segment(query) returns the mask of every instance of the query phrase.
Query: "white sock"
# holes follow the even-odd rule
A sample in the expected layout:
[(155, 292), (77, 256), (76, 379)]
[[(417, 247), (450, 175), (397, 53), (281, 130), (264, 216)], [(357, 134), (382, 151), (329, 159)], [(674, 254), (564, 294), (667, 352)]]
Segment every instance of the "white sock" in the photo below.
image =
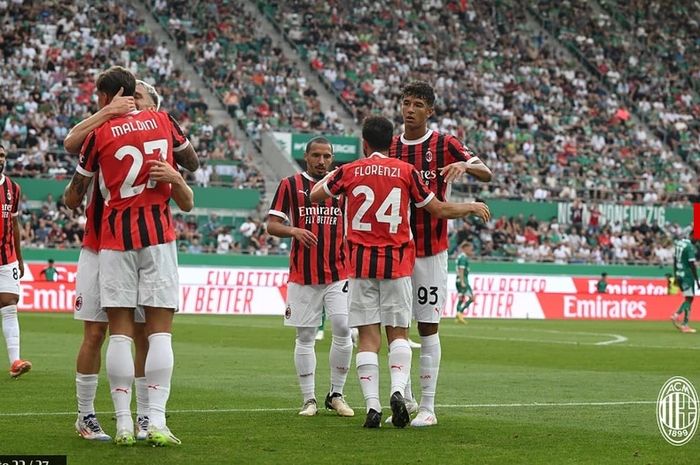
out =
[(94, 402), (98, 385), (98, 374), (86, 374), (76, 373), (76, 388), (78, 404), (78, 412), (81, 418), (95, 413)]
[(123, 335), (110, 335), (106, 355), (106, 369), (110, 385), (111, 394), (114, 405), (117, 424), (117, 432), (124, 429), (133, 431), (133, 424), (131, 416), (131, 409), (132, 386), (134, 379), (134, 361), (132, 355), (132, 345), (133, 341), (130, 337)]
[(388, 357), (391, 381), (391, 393), (398, 391), (404, 393), (410, 375), (412, 355), (412, 351), (406, 339), (395, 339), (389, 346), (390, 351)]
[(315, 340), (308, 341), (297, 338), (295, 342), (295, 346), (294, 355), (295, 365), (300, 387), (304, 402), (310, 399), (315, 399), (315, 373), (316, 365)]
[(371, 409), (381, 413), (381, 405), (379, 399), (379, 374), (378, 357), (377, 353), (371, 352), (358, 352), (356, 356), (356, 366), (361, 388), (365, 399), (367, 412)]
[(420, 364), (421, 394), (420, 407), (434, 412), (434, 406), (439, 369), (441, 358), (441, 348), (439, 334), (437, 333), (429, 336), (421, 337), (422, 342), (421, 351)]
[(329, 392), (343, 394), (343, 389), (346, 382), (347, 376), (350, 366), (352, 355), (352, 351), (353, 347), (351, 337), (340, 337), (333, 334), (329, 357), (329, 361), (331, 376), (331, 388)]
[(412, 390), (411, 374), (409, 371), (406, 386), (404, 392), (404, 396), (406, 400), (415, 400), (414, 397)]
[(0, 308), (0, 313), (2, 316), (2, 326), (8, 354), (10, 365), (20, 358), (20, 337), (19, 324), (17, 314), (17, 305), (10, 305)]
[(136, 378), (135, 379), (136, 396), (137, 412), (137, 417), (149, 416), (148, 388), (148, 384), (145, 376)]
[(162, 428), (166, 426), (166, 421), (165, 417), (166, 407), (169, 396), (174, 363), (174, 356), (172, 348), (172, 337), (170, 333), (155, 333), (148, 336), (149, 346), (145, 364), (145, 372), (147, 383), (147, 395), (149, 407), (149, 423), (156, 428)]

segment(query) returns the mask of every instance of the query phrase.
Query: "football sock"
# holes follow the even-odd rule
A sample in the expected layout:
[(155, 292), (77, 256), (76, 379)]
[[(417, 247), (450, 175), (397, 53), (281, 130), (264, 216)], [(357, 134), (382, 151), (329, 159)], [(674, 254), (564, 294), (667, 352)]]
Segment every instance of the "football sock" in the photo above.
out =
[(123, 335), (110, 335), (106, 355), (106, 368), (109, 381), (111, 394), (114, 405), (115, 413), (117, 424), (117, 431), (122, 429), (133, 430), (133, 425), (131, 415), (131, 394), (134, 377), (134, 363), (131, 350), (133, 341), (130, 337)]
[(379, 399), (379, 376), (378, 357), (377, 353), (371, 352), (358, 352), (356, 356), (356, 365), (361, 387), (366, 404), (366, 411), (373, 409), (378, 412), (381, 412), (381, 405)]
[(331, 376), (331, 393), (336, 393), (343, 394), (343, 390), (347, 377), (351, 362), (353, 345), (350, 337), (340, 337), (333, 334), (331, 347), (329, 354), (329, 361)]
[(391, 382), (391, 393), (398, 391), (404, 393), (410, 375), (412, 355), (412, 351), (406, 339), (395, 339), (390, 345), (388, 358)]
[(329, 363), (331, 375), (331, 384), (330, 393), (336, 393), (343, 394), (343, 389), (346, 382), (351, 362), (353, 346), (347, 319), (347, 315), (333, 315), (328, 318), (330, 321), (333, 335), (329, 355)]
[(462, 313), (464, 309), (465, 305), (463, 300), (460, 299), (457, 304), (456, 309), (457, 313)]
[(169, 396), (174, 363), (174, 357), (172, 347), (172, 337), (170, 333), (155, 333), (148, 336), (149, 346), (145, 364), (145, 372), (147, 384), (147, 397), (148, 401), (149, 421), (155, 428), (162, 428), (166, 426), (166, 421), (165, 417), (166, 407)]
[(676, 312), (676, 314), (680, 314), (685, 312), (686, 311), (687, 303), (684, 299), (683, 301), (679, 308)]
[(406, 386), (404, 392), (404, 396), (406, 400), (415, 400), (415, 397), (413, 392), (412, 391), (412, 385), (410, 373), (409, 371)]
[(439, 334), (437, 333), (432, 335), (421, 337), (422, 344), (421, 349), (420, 366), (421, 394), (420, 407), (434, 412), (434, 403), (441, 356), (441, 350)]
[(469, 298), (464, 305), (463, 308), (464, 309), (468, 308), (473, 302), (474, 300), (471, 298)]
[(316, 365), (315, 342), (315, 328), (297, 328), (297, 337), (295, 343), (294, 357), (296, 370), (304, 403), (312, 398), (315, 399), (315, 371)]
[(95, 413), (94, 402), (98, 385), (98, 374), (86, 374), (76, 373), (76, 390), (78, 405), (78, 411), (81, 418)]
[(149, 416), (150, 412), (149, 410), (148, 393), (148, 385), (146, 377), (135, 378), (136, 398), (137, 412), (137, 416)]
[(0, 313), (2, 316), (2, 324), (3, 332), (7, 348), (8, 357), (11, 364), (20, 358), (20, 339), (19, 324), (17, 314), (17, 305), (10, 305), (0, 308)]

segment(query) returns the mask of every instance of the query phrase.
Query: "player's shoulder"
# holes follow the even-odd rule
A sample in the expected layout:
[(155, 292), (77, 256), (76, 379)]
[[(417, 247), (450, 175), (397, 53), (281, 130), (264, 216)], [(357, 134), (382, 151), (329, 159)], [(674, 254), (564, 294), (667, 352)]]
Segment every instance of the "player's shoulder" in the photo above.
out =
[(4, 175), (5, 183), (6, 181), (7, 185), (13, 189), (20, 189), (20, 185), (9, 176), (8, 175)]

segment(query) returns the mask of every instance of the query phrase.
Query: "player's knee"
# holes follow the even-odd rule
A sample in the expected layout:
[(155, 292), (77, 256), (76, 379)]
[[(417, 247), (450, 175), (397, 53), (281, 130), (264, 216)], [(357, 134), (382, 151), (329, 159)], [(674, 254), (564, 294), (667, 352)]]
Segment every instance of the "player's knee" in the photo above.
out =
[[(0, 294), (0, 308), (3, 308), (17, 305), (19, 300), (18, 296), (17, 296), (13, 294), (9, 294), (3, 293), (5, 294)], [(16, 312), (16, 307), (15, 310)]]
[(334, 315), (330, 317), (333, 336), (336, 336), (344, 338), (350, 337), (350, 329), (348, 325), (347, 315)]
[(317, 328), (311, 327), (301, 327), (297, 328), (296, 343), (299, 345), (310, 345), (308, 344), (315, 345), (315, 339)]
[(418, 322), (417, 326), (419, 335), (424, 337), (432, 335), (437, 333), (439, 328), (439, 323), (434, 323)]
[(105, 339), (107, 329), (107, 325), (103, 323), (86, 323), (85, 327), (83, 343), (86, 346), (93, 349), (100, 350)]

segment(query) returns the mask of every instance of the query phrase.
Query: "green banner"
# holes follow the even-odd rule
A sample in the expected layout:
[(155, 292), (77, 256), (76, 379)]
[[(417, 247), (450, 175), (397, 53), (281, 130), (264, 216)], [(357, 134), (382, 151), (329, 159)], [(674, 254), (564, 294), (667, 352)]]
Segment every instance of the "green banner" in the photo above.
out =
[(319, 134), (296, 133), (274, 132), (273, 135), (279, 147), (289, 156), (296, 160), (303, 160), (303, 156), (308, 142), (313, 138), (321, 136), (327, 138), (333, 146), (336, 162), (343, 163), (354, 161), (359, 158), (361, 146), (359, 138), (348, 136), (338, 136)]
[[(597, 208), (601, 211), (601, 224), (619, 221), (633, 224), (640, 220), (644, 217), (650, 225), (656, 222), (661, 226), (671, 223), (675, 223), (685, 227), (692, 223), (692, 207), (668, 207), (661, 205), (626, 205), (610, 203), (598, 203)], [(526, 218), (532, 214), (540, 221), (549, 221), (556, 218), (560, 224), (570, 224), (570, 209), (573, 204), (572, 202), (533, 202), (513, 200), (485, 199), (494, 218), (516, 216), (521, 213)], [(589, 223), (591, 203), (582, 203), (583, 211), (583, 224)]]

